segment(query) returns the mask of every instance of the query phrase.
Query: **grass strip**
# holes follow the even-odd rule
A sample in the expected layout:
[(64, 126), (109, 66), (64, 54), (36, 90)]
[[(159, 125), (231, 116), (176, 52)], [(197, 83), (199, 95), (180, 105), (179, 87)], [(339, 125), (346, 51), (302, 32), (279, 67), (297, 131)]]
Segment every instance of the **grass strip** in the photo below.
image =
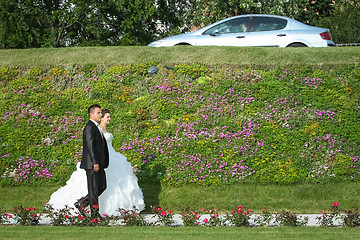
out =
[(83, 65), (88, 63), (109, 65), (128, 64), (134, 64), (149, 61), (153, 61), (161, 65), (173, 65), (181, 63), (187, 64), (198, 63), (205, 63), (209, 65), (224, 65), (248, 68), (272, 69), (282, 67), (296, 67), (307, 65), (317, 68), (331, 68), (351, 64), (358, 64), (360, 61), (360, 47), (326, 48), (269, 48), (229, 47), (203, 47), (179, 46), (164, 48), (154, 48), (143, 46), (117, 46), (115, 47), (90, 47), (56, 48), (22, 49), (0, 50), (0, 65), (17, 66), (40, 67), (62, 65)]
[[(340, 202), (339, 208), (349, 210), (353, 207), (359, 207), (358, 197), (360, 194), (360, 187), (358, 183), (348, 182), (338, 182), (340, 183), (316, 184), (309, 184), (305, 183), (290, 185), (274, 185), (270, 184), (266, 185), (247, 183), (233, 185), (213, 186), (208, 186), (186, 185), (177, 187), (171, 186), (163, 186), (152, 184), (140, 184), (144, 194), (145, 202), (147, 206), (145, 212), (149, 213), (152, 206), (159, 205), (165, 209), (172, 210), (179, 213), (188, 207), (193, 210), (198, 211), (203, 208), (207, 210), (212, 209), (218, 209), (222, 212), (229, 212), (237, 208), (240, 204), (247, 208), (251, 209), (256, 213), (260, 213), (265, 206), (270, 212), (278, 212), (283, 210), (287, 210), (297, 213), (309, 213), (318, 214), (322, 211), (329, 209), (334, 201)], [(38, 186), (4, 187), (0, 188), (0, 195), (3, 196), (0, 200), (0, 209), (6, 209), (9, 213), (15, 206), (34, 207), (39, 210), (43, 209), (43, 204), (48, 201), (52, 192), (56, 191), (59, 185), (50, 185), (48, 186)]]
[(0, 239), (53, 239), (51, 240), (61, 239), (140, 239), (144, 240), (149, 239), (190, 239), (194, 240), (201, 239), (236, 239), (259, 240), (264, 239), (268, 240), (275, 239), (325, 239), (329, 240), (348, 239), (358, 239), (360, 235), (360, 229), (356, 228), (334, 228), (312, 227), (300, 227), (296, 228), (286, 227), (260, 228), (246, 228), (224, 227), (215, 227), (211, 228), (205, 227), (117, 227), (72, 227), (38, 226), (34, 227), (12, 226), (0, 226)]

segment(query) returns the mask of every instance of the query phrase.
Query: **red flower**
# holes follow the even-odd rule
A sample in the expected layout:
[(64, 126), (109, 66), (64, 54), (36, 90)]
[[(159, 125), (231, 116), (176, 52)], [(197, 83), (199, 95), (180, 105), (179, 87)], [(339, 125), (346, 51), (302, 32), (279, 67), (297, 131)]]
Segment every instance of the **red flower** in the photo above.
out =
[(69, 215), (66, 215), (65, 218), (69, 218)]
[(334, 202), (332, 205), (334, 207), (336, 207), (340, 204), (338, 202)]
[(99, 207), (99, 205), (95, 205), (93, 206), (95, 209)]
[(240, 205), (239, 204), (238, 209), (240, 209), (244, 206)]
[(161, 214), (162, 216), (166, 216), (166, 212), (164, 211), (162, 211)]
[(243, 213), (246, 217), (247, 213), (246, 212)]
[(174, 212), (170, 210), (168, 210), (168, 214), (169, 212), (170, 214)]
[(202, 212), (206, 211), (204, 210), (206, 209), (201, 209)]
[(161, 211), (163, 209), (160, 207), (156, 209), (159, 211)]
[(243, 209), (238, 209), (237, 211), (239, 214), (242, 210)]
[(321, 213), (323, 216), (325, 214), (322, 210)]
[(92, 222), (95, 223), (97, 223), (97, 219), (93, 218)]

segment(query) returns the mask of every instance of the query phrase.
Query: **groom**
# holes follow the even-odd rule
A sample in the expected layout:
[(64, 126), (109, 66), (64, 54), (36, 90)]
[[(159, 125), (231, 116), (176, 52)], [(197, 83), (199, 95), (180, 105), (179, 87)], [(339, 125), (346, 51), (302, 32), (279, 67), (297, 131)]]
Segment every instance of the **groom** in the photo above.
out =
[(106, 177), (104, 169), (108, 167), (109, 163), (109, 155), (106, 141), (101, 132), (98, 121), (100, 122), (102, 114), (102, 109), (97, 103), (88, 107), (88, 112), (90, 120), (87, 123), (83, 131), (83, 153), (80, 168), (85, 169), (87, 177), (88, 194), (77, 201), (75, 205), (83, 215), (84, 211), (84, 208), (90, 204), (91, 214), (92, 219), (100, 217), (98, 209), (99, 203), (98, 198), (106, 188)]

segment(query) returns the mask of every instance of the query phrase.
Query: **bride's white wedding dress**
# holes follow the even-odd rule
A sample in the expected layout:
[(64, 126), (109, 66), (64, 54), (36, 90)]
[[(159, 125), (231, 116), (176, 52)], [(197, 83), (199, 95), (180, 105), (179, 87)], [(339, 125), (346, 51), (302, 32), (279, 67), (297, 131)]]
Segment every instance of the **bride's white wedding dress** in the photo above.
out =
[[(107, 188), (101, 195), (99, 198), (99, 211), (101, 215), (105, 214), (110, 215), (119, 215), (119, 209), (132, 210), (135, 208), (141, 212), (145, 207), (142, 190), (138, 185), (137, 178), (133, 172), (132, 166), (127, 160), (125, 156), (115, 151), (112, 144), (113, 135), (107, 131), (104, 135), (107, 142), (109, 153), (109, 167), (105, 169), (107, 182)], [(87, 181), (85, 169), (80, 169), (80, 163), (77, 164), (77, 169), (71, 176), (64, 187), (62, 187), (52, 194), (48, 203), (55, 209), (64, 209), (66, 204), (70, 207), (74, 207), (74, 203), (80, 198), (87, 194)]]

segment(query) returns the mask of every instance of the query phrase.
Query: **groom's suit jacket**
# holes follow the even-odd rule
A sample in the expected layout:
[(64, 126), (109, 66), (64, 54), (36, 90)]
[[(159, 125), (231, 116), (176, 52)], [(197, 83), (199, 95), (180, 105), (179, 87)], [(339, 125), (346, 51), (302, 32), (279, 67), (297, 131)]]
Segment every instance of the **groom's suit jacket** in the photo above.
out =
[(93, 169), (93, 165), (99, 164), (100, 170), (107, 168), (109, 164), (109, 155), (106, 140), (100, 132), (97, 126), (90, 120), (89, 120), (86, 125), (83, 132), (83, 151), (81, 163), (79, 168), (86, 169)]

